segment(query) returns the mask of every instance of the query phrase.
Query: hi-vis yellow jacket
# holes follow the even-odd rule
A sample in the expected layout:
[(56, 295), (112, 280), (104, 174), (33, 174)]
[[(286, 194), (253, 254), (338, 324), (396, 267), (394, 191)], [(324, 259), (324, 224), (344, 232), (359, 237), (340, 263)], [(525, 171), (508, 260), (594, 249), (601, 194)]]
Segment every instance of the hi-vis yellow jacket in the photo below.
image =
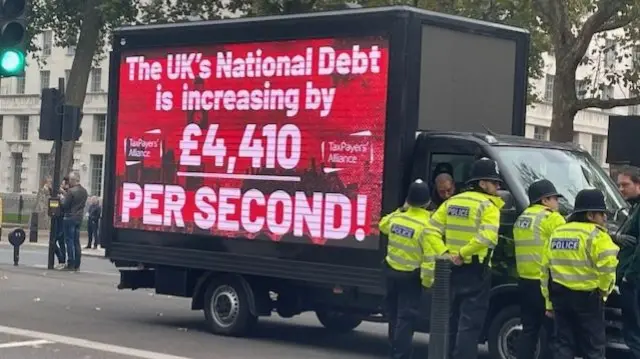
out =
[(535, 204), (528, 208), (519, 216), (514, 225), (513, 234), (515, 245), (516, 267), (520, 278), (535, 280), (540, 280), (542, 255), (552, 233), (557, 227), (566, 223), (564, 217), (557, 212), (543, 205)]
[(620, 248), (613, 242), (606, 229), (594, 223), (571, 222), (557, 228), (552, 234), (542, 257), (541, 289), (545, 300), (546, 310), (552, 310), (552, 304), (549, 298), (549, 280), (574, 291), (590, 291), (599, 290), (605, 299), (614, 290), (616, 275), (616, 269), (618, 262), (617, 255)]
[(465, 263), (471, 263), (473, 256), (477, 255), (480, 262), (484, 261), (489, 249), (493, 249), (498, 243), (498, 234), (500, 222), (500, 210), (504, 204), (503, 200), (496, 196), (474, 191), (468, 191), (453, 196), (441, 205), (432, 216), (430, 221), (431, 229), (427, 238), (428, 243), (434, 247), (445, 243), (450, 253), (459, 253), (463, 259)]
[(430, 288), (434, 281), (435, 261), (435, 256), (446, 253), (446, 247), (442, 246), (432, 246), (424, 243), (425, 239), (425, 235), (429, 232), (429, 220), (430, 214), (426, 209), (411, 207), (407, 210), (399, 209), (388, 215), (382, 218), (379, 224), (380, 231), (388, 236), (387, 255), (385, 259), (389, 266), (397, 271), (410, 272), (420, 268), (420, 274), (422, 285)]

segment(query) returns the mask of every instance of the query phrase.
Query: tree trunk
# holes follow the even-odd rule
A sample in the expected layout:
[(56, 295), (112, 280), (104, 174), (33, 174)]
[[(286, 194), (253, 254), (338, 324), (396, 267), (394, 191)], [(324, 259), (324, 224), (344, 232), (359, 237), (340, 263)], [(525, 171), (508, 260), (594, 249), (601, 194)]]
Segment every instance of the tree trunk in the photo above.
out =
[(576, 69), (567, 64), (567, 61), (556, 60), (556, 71), (553, 89), (552, 120), (550, 131), (550, 140), (556, 142), (572, 142), (574, 130), (573, 121), (577, 112), (575, 106), (577, 100), (575, 84), (575, 77)]
[[(68, 81), (65, 85), (65, 100), (66, 104), (77, 106), (82, 109), (86, 95), (88, 81), (97, 47), (98, 41), (103, 25), (103, 20), (99, 8), (101, 0), (87, 0), (84, 8), (77, 46)], [(60, 180), (71, 171), (73, 163), (73, 156), (75, 141), (63, 142), (61, 154), (61, 163)], [(48, 227), (50, 222), (47, 213), (47, 197), (44, 191), (40, 191), (37, 200), (37, 205), (40, 221), (43, 225)], [(55, 146), (52, 147), (47, 165), (47, 173), (53, 177), (54, 168)]]

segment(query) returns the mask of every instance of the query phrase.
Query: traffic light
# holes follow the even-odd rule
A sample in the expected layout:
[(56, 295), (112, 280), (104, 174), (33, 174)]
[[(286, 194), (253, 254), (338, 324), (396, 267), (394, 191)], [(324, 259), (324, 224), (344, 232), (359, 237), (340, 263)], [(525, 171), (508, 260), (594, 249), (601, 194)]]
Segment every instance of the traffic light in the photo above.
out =
[(11, 77), (23, 75), (26, 63), (26, 51), (27, 47), (26, 26), (26, 0), (0, 0), (0, 77)]
[(39, 129), (39, 139), (44, 140), (55, 140), (60, 138), (60, 128), (62, 125), (62, 116), (64, 97), (58, 89), (52, 88), (46, 88), (42, 90)]
[(63, 107), (62, 141), (78, 141), (82, 135), (81, 122), (83, 114), (80, 108), (76, 106), (64, 104)]

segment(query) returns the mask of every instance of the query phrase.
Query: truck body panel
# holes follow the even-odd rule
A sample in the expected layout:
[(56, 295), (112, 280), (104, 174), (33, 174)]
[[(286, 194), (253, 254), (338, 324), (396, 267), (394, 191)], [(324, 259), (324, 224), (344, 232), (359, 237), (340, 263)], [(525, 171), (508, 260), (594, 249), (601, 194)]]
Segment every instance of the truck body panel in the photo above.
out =
[[(549, 176), (549, 170), (565, 173), (570, 166), (579, 172), (562, 177), (602, 187), (610, 205), (617, 209), (623, 202), (610, 179), (587, 153), (574, 145), (524, 139), (529, 34), (520, 29), (404, 7), (392, 7), (297, 15), (129, 27), (116, 30), (111, 51), (104, 196), (101, 241), (107, 256), (121, 270), (120, 289), (154, 288), (157, 293), (192, 298), (192, 309), (203, 309), (209, 327), (217, 334), (243, 335), (258, 316), (269, 316), (275, 309), (282, 318), (313, 310), (325, 327), (340, 331), (353, 329), (363, 320), (385, 321), (382, 300), (385, 288), (382, 267), (387, 242), (377, 229), (378, 218), (402, 205), (409, 183), (416, 178), (432, 181), (435, 167), (442, 162), (452, 164), (457, 189), (464, 187), (472, 161), (484, 156), (498, 161), (506, 187), (507, 203), (501, 214), (500, 245), (494, 250), (491, 301), (483, 338), (495, 359), (507, 351), (519, 324), (511, 234), (514, 221), (527, 204), (526, 188), (531, 181)], [(277, 111), (224, 111), (245, 90), (306, 89), (308, 82), (324, 90), (336, 89), (335, 98), (326, 117), (317, 113), (329, 109), (307, 104), (306, 93), (289, 102), (284, 95), (274, 101), (284, 107)], [(280, 129), (291, 124), (284, 136), (290, 146), (280, 152), (286, 161), (298, 155), (297, 164), (285, 166), (289, 172), (263, 172), (269, 163), (263, 158), (257, 162), (239, 153), (250, 125)], [(297, 79), (277, 77), (266, 82), (248, 75), (245, 57), (238, 71), (225, 54), (249, 53), (259, 49), (274, 58), (302, 59)], [(216, 60), (196, 76), (164, 75), (171, 56), (179, 54)], [(225, 328), (212, 319), (216, 299), (241, 297), (244, 320)], [(330, 47), (338, 55), (324, 66), (342, 69), (340, 75), (317, 76), (320, 47)], [(379, 71), (364, 70), (354, 77), (355, 51), (370, 57), (375, 45)], [(247, 193), (255, 194), (247, 202), (266, 206), (276, 192), (280, 195), (269, 224), (268, 211), (243, 206)], [(223, 90), (218, 109), (204, 109), (203, 93), (212, 89)], [(332, 159), (328, 154), (351, 147), (357, 165)], [(522, 170), (518, 167), (528, 163), (530, 153), (542, 161), (553, 161), (549, 167)], [(200, 163), (183, 160), (185, 147), (202, 154)], [(429, 331), (428, 309), (422, 313), (419, 330)], [(328, 214), (327, 197), (330, 193), (339, 204)], [(225, 156), (221, 155), (216, 138), (225, 139)], [(300, 151), (296, 152), (292, 143), (300, 130)], [(556, 185), (577, 191), (574, 181)], [(218, 73), (217, 61), (227, 61), (229, 66)], [(303, 185), (288, 186), (283, 176)], [(315, 212), (315, 197), (320, 198), (320, 212)], [(223, 227), (217, 215), (227, 211)], [(302, 178), (311, 174), (314, 179), (306, 184)], [(181, 113), (175, 104), (188, 104)], [(207, 156), (203, 151), (203, 142), (209, 143)], [(333, 224), (333, 234), (323, 230)], [(143, 56), (146, 70), (139, 70)], [(197, 145), (187, 143), (198, 136)], [(255, 225), (261, 215), (265, 222)]]
[[(523, 134), (524, 122), (528, 33), (518, 29), (402, 7), (385, 8), (288, 16), (124, 28), (115, 31), (110, 70), (108, 153), (106, 168), (103, 232), (108, 257), (119, 266), (142, 264), (227, 272), (313, 282), (326, 285), (352, 286), (364, 292), (381, 293), (383, 289), (380, 268), (386, 243), (378, 236), (375, 224), (382, 213), (389, 213), (402, 203), (411, 169), (416, 131), (420, 129), (479, 130), (484, 126), (513, 134)], [(132, 142), (121, 142), (126, 136), (123, 123), (133, 132), (136, 125), (147, 129), (147, 123), (162, 122), (152, 103), (146, 103), (148, 110), (132, 110), (137, 100), (153, 101), (153, 95), (141, 95), (149, 87), (124, 85), (122, 76), (129, 76), (125, 57), (144, 56), (148, 58), (167, 56), (170, 52), (205, 51), (212, 52), (227, 47), (293, 41), (331, 41), (336, 44), (344, 40), (348, 45), (373, 43), (388, 45), (388, 52), (384, 140), (384, 167), (378, 189), (368, 192), (379, 201), (369, 218), (370, 234), (365, 241), (353, 240), (353, 232), (348, 240), (323, 244), (301, 243), (300, 237), (289, 240), (247, 239), (237, 235), (213, 235), (204, 231), (179, 229), (157, 226), (145, 229), (139, 224), (122, 225), (122, 186), (129, 175), (129, 183), (174, 185), (176, 180), (155, 180), (153, 168), (166, 166), (159, 161), (128, 165), (122, 155), (124, 150), (132, 148)], [(478, 102), (487, 100), (486, 85), (492, 79), (504, 104), (492, 98), (496, 106), (480, 106)], [(476, 40), (491, 47), (504, 62), (491, 63), (478, 46), (470, 46)], [(475, 68), (465, 67), (463, 62), (443, 61), (448, 56), (471, 56), (479, 60)], [(454, 84), (438, 91), (430, 80)], [(444, 71), (432, 71), (432, 66), (445, 67)], [(251, 112), (247, 112), (245, 121), (251, 121)], [(150, 137), (163, 141), (172, 139), (159, 137)], [(436, 53), (439, 46), (444, 48), (441, 54)], [(212, 117), (223, 113), (210, 112)]]

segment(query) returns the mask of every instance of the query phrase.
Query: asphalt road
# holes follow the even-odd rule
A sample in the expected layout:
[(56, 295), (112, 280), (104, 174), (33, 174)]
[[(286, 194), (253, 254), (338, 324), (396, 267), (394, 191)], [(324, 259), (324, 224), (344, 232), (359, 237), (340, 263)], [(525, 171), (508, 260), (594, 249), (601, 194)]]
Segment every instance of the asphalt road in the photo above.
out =
[[(75, 358), (90, 359), (102, 358), (109, 359), (141, 358), (160, 359), (214, 359), (285, 358), (326, 359), (338, 357), (348, 359), (386, 357), (385, 325), (364, 322), (355, 332), (345, 335), (336, 335), (321, 327), (313, 314), (307, 314), (286, 320), (278, 317), (264, 318), (251, 338), (229, 338), (212, 335), (204, 329), (202, 311), (191, 311), (189, 299), (156, 295), (149, 291), (117, 291), (118, 274), (106, 259), (84, 256), (81, 273), (46, 271), (46, 248), (26, 246), (21, 252), (20, 267), (12, 266), (12, 248), (0, 242), (0, 359), (71, 359)], [(427, 335), (417, 334), (414, 340), (417, 352), (415, 358), (427, 358)]]

